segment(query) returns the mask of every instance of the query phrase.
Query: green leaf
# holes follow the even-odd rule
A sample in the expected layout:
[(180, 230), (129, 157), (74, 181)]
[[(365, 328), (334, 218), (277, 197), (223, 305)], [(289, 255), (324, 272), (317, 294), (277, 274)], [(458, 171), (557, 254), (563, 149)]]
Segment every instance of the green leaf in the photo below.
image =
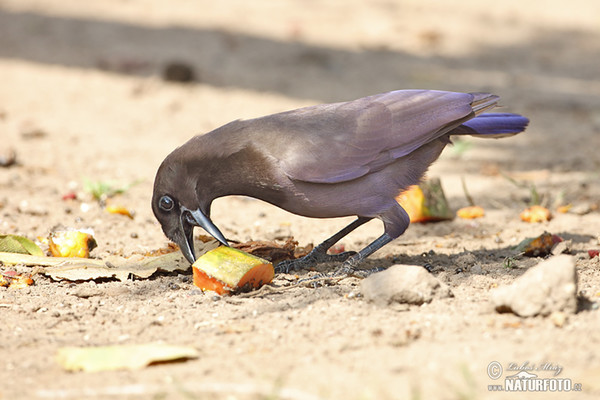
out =
[(40, 248), (32, 241), (25, 237), (16, 235), (12, 235), (0, 235), (0, 252), (16, 253), (23, 254), (28, 254), (36, 256), (44, 256), (44, 254)]
[(90, 347), (65, 347), (59, 348), (56, 356), (56, 360), (65, 370), (74, 371), (96, 372), (101, 371), (120, 370), (125, 369), (130, 370), (139, 369), (155, 363), (162, 362), (179, 361), (198, 357), (198, 353), (196, 349), (191, 347), (162, 344), (135, 344), (133, 345), (121, 345)]

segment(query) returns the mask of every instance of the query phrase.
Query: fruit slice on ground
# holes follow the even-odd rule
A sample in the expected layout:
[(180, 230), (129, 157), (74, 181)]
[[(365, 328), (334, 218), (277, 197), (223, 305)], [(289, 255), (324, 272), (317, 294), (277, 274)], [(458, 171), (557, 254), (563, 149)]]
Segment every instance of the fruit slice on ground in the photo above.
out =
[(274, 274), (274, 269), (272, 264), (266, 260), (252, 255), (231, 247), (221, 246), (206, 253), (197, 259), (193, 266), (194, 285), (203, 290), (207, 290), (214, 291), (219, 294), (223, 294), (248, 288), (258, 288), (263, 285), (272, 281)]
[(549, 221), (552, 217), (550, 211), (546, 208), (538, 205), (534, 205), (524, 210), (520, 215), (521, 220), (532, 223), (545, 222)]
[(483, 208), (479, 206), (468, 206), (462, 208), (458, 210), (457, 211), (456, 213), (459, 218), (466, 219), (474, 219), (482, 217), (486, 214)]
[(433, 178), (418, 185), (411, 186), (407, 190), (396, 197), (397, 202), (403, 207), (408, 214), (411, 222), (430, 222), (446, 220), (451, 220), (454, 216), (450, 209), (439, 179)]
[(56, 257), (75, 257), (88, 258), (90, 251), (97, 247), (97, 244), (94, 238), (91, 234), (85, 232), (72, 230), (66, 231), (55, 231), (50, 234), (48, 242), (51, 254)]

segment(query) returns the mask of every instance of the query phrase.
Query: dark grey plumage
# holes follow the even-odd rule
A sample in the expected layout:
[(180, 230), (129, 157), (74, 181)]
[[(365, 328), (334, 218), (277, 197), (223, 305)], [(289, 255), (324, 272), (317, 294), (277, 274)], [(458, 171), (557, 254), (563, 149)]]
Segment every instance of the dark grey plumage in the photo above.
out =
[[(215, 198), (230, 195), (245, 195), (260, 199), (299, 215), (322, 218), (356, 215), (358, 220), (319, 246), (303, 263), (324, 260), (328, 248), (352, 230), (373, 218), (382, 219), (385, 233), (370, 245), (345, 261), (345, 271), (349, 271), (364, 258), (404, 232), (409, 224), (409, 217), (396, 201), (396, 196), (409, 186), (418, 183), (431, 163), (436, 160), (453, 135), (471, 135), (485, 137), (511, 136), (524, 130), (528, 123), (527, 118), (514, 114), (481, 114), (496, 105), (499, 97), (485, 93), (462, 93), (422, 90), (404, 90), (375, 95), (348, 102), (313, 106), (254, 119), (234, 121), (211, 132), (193, 138), (167, 156), (158, 170), (154, 186), (152, 208), (167, 237), (179, 244), (189, 261), (194, 262), (192, 235), (194, 226), (201, 226), (225, 245), (226, 240), (210, 219), (210, 205)], [(296, 265), (288, 263), (281, 267), (285, 270)]]

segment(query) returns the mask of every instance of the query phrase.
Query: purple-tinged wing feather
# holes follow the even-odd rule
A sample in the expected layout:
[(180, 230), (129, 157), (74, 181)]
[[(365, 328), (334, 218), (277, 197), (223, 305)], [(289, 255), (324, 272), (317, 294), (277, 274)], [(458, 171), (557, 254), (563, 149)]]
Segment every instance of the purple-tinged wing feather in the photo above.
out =
[(314, 106), (275, 115), (268, 117), (267, 125), (271, 124), (271, 129), (286, 133), (282, 135), (274, 135), (274, 139), (283, 141), (275, 148), (287, 150), (278, 156), (284, 171), (291, 179), (320, 183), (335, 183), (355, 179), (384, 166), (445, 134), (473, 116), (472, 102), (474, 94), (421, 90), (404, 90), (391, 92), (364, 98), (349, 102)]

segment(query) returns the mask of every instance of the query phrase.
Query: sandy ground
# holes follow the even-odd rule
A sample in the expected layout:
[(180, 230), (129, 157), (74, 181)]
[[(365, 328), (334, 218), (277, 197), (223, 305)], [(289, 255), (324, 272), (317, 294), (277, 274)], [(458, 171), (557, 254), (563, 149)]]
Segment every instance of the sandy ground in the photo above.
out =
[[(331, 287), (298, 288), (251, 297), (220, 298), (193, 289), (190, 270), (123, 282), (56, 282), (36, 274), (34, 286), (20, 290), (0, 288), (0, 399), (184, 399), (362, 399), (433, 398), (456, 399), (529, 397), (533, 394), (489, 392), (488, 365), (495, 360), (502, 365), (551, 363), (563, 367), (560, 376), (581, 384), (581, 393), (543, 393), (544, 398), (592, 399), (600, 396), (600, 321), (595, 306), (570, 315), (562, 327), (543, 317), (526, 318), (494, 313), (488, 296), (491, 287), (510, 283), (540, 259), (519, 259), (515, 269), (503, 268), (503, 260), (522, 239), (548, 231), (570, 239), (577, 262), (580, 295), (593, 304), (600, 299), (600, 262), (587, 256), (587, 250), (600, 248), (598, 201), (600, 197), (600, 2), (571, 0), (567, 8), (562, 1), (445, 2), (425, 1), (206, 1), (114, 0), (83, 2), (72, 0), (0, 0), (0, 151), (16, 150), (18, 165), (0, 169), (0, 233), (21, 234), (33, 239), (47, 235), (54, 227), (93, 228), (99, 247), (91, 253), (95, 258), (157, 249), (168, 243), (149, 209), (152, 181), (162, 158), (189, 138), (238, 118), (247, 118), (321, 102), (340, 101), (400, 88), (423, 88), (465, 91), (490, 91), (502, 96), (503, 111), (519, 112), (532, 119), (527, 133), (501, 141), (471, 141), (472, 147), (461, 153), (449, 148), (429, 173), (440, 178), (453, 209), (467, 205), (460, 182), (464, 176), (472, 196), (488, 211), (485, 217), (474, 222), (461, 220), (410, 227), (406, 234), (372, 257), (366, 267), (387, 266), (397, 263), (433, 266), (433, 275), (449, 285), (455, 297), (419, 306), (376, 307), (360, 297), (359, 279), (348, 278)], [(302, 245), (320, 242), (349, 221), (344, 219), (317, 221), (298, 217), (252, 199), (229, 198), (216, 201), (212, 217), (227, 237), (241, 241), (294, 237)], [(183, 363), (158, 365), (135, 371), (72, 373), (63, 371), (54, 358), (59, 347), (153, 342), (195, 346), (201, 356)], [(140, 182), (117, 199), (135, 212), (135, 219), (107, 213), (82, 190), (85, 179), (123, 184)], [(560, 214), (546, 224), (527, 224), (517, 217), (531, 197), (531, 183), (550, 207), (571, 202), (574, 212)], [(187, 84), (166, 82), (161, 77), (166, 64), (180, 61), (194, 67), (196, 81)], [(375, 220), (343, 240), (346, 249), (358, 249), (381, 234), (381, 224)], [(61, 200), (71, 190), (79, 194), (78, 200)], [(282, 275), (276, 285), (294, 278)], [(505, 174), (524, 185), (515, 186)]]

